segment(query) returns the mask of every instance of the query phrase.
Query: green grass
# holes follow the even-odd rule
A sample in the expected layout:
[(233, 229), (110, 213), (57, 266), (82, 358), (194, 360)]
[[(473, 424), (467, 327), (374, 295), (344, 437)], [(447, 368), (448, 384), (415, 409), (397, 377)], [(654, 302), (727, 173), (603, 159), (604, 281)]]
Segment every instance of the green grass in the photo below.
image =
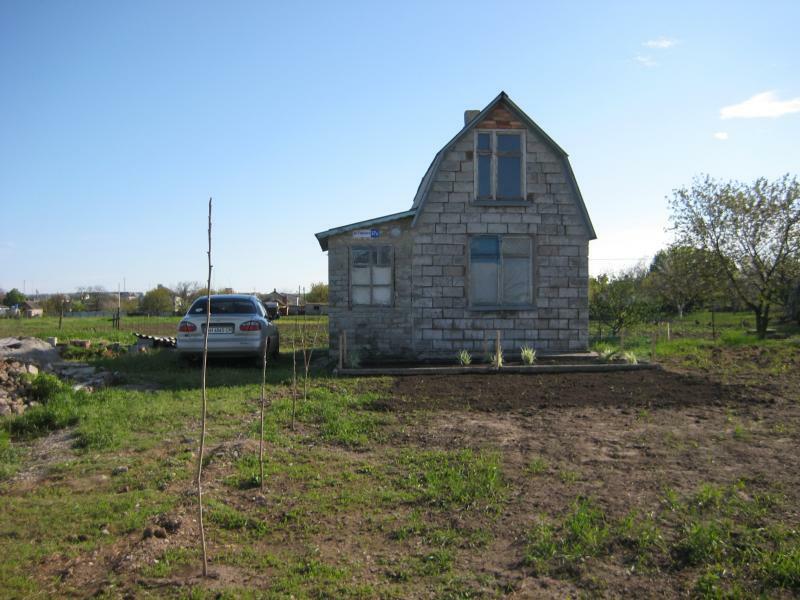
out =
[[(177, 316), (157, 317), (134, 316), (130, 317), (123, 316), (120, 330), (114, 329), (110, 317), (64, 317), (60, 330), (58, 316), (48, 316), (32, 319), (18, 319), (0, 318), (0, 337), (15, 336), (25, 336), (41, 338), (57, 337), (61, 341), (68, 341), (72, 339), (87, 339), (93, 342), (107, 341), (131, 344), (136, 341), (134, 332), (150, 335), (174, 337), (181, 317)], [(310, 342), (316, 327), (318, 330), (317, 347), (322, 348), (328, 345), (327, 316), (293, 316), (281, 318), (275, 321), (281, 336), (281, 346), (284, 352), (291, 351), (293, 340), (298, 350), (301, 348), (302, 328), (305, 327), (305, 338)]]
[(404, 451), (400, 456), (400, 464), (407, 470), (406, 481), (408, 489), (417, 495), (423, 501), (436, 506), (453, 509), (466, 509), (473, 508), (485, 511), (498, 511), (504, 499), (507, 487), (501, 471), (500, 455), (496, 452), (465, 450), (455, 451)]
[(800, 591), (800, 532), (774, 522), (772, 517), (782, 501), (778, 495), (750, 490), (743, 481), (725, 486), (704, 483), (692, 495), (682, 498), (673, 491), (665, 492), (664, 511), (644, 514), (633, 511), (618, 519), (610, 519), (595, 501), (578, 497), (570, 509), (557, 520), (542, 514), (529, 529), (525, 552), (525, 561), (535, 574), (570, 579), (585, 573), (587, 561), (621, 551), (626, 561), (641, 570), (656, 569), (694, 573), (694, 594), (702, 598), (749, 597), (780, 589)]
[(580, 563), (603, 552), (607, 547), (611, 533), (606, 517), (603, 511), (588, 499), (578, 498), (573, 504), (572, 509), (560, 524), (554, 525), (543, 519), (536, 523), (530, 531), (524, 559), (539, 576), (551, 573), (573, 573)]
[(526, 472), (532, 475), (539, 475), (544, 473), (548, 470), (548, 465), (547, 461), (543, 458), (537, 456), (530, 459), (528, 463), (525, 468)]

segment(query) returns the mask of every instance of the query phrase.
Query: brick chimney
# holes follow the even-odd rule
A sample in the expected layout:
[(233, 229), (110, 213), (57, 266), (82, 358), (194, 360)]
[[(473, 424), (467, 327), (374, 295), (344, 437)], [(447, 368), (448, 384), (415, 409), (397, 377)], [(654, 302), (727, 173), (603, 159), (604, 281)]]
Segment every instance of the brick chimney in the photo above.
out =
[(464, 113), (464, 126), (477, 116), (480, 112), (480, 110), (470, 109), (471, 110), (466, 110)]

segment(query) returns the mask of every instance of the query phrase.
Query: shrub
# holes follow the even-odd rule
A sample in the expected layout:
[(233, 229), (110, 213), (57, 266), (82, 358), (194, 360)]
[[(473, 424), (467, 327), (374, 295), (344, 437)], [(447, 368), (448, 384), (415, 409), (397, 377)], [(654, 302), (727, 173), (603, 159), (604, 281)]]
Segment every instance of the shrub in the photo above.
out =
[(47, 373), (40, 373), (33, 379), (30, 392), (33, 400), (42, 403), (46, 403), (53, 398), (59, 393), (68, 389), (68, 386), (55, 376)]

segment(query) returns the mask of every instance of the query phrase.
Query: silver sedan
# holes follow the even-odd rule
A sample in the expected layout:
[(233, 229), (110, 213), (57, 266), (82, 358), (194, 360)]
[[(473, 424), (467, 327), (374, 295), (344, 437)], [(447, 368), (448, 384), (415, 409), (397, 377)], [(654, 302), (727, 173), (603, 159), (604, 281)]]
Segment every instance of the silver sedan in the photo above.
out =
[[(253, 294), (211, 295), (211, 316), (208, 335), (208, 355), (241, 356), (262, 357), (267, 343), (268, 352), (274, 357), (278, 357), (279, 347), (279, 336), (277, 326), (270, 321), (260, 300)], [(204, 296), (195, 300), (179, 324), (177, 336), (177, 351), (183, 355), (189, 357), (202, 355), (203, 348), (208, 297)]]

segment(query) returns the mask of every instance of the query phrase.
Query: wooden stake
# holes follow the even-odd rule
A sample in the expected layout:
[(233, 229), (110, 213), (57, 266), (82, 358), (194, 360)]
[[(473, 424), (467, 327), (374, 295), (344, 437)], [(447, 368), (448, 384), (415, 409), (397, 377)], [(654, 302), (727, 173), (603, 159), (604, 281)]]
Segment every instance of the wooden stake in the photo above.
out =
[(671, 337), (670, 327), (670, 323), (671, 322), (667, 321), (666, 326), (666, 337), (667, 341), (670, 341)]
[(202, 556), (202, 576), (206, 578), (208, 574), (207, 561), (207, 549), (205, 537), (203, 518), (202, 485), (202, 470), (206, 429), (207, 407), (207, 393), (206, 382), (208, 347), (208, 338), (210, 325), (211, 305), (211, 280), (212, 266), (211, 259), (212, 199), (209, 197), (208, 210), (208, 273), (206, 319), (206, 325), (204, 333), (204, 339), (202, 365), (202, 402), (200, 448), (198, 456), (196, 480), (198, 499), (198, 511)]
[(501, 342), (500, 337), (501, 333), (500, 330), (496, 330), (495, 356), (495, 364), (496, 368), (500, 369), (500, 362)]

